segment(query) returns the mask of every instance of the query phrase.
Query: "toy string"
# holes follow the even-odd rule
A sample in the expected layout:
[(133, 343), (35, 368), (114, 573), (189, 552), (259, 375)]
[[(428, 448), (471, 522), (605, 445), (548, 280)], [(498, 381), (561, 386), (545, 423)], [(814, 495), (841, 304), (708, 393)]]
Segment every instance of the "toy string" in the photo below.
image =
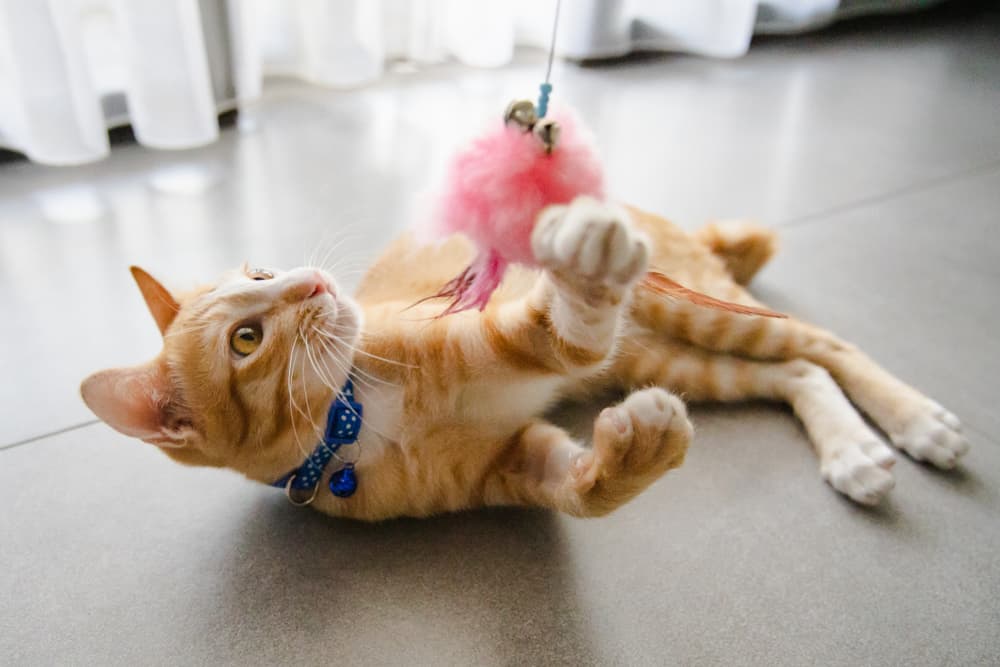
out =
[(552, 86), (550, 80), (554, 59), (554, 55), (560, 10), (561, 0), (556, 0), (556, 4), (546, 72), (544, 82), (539, 86), (540, 93), (536, 111), (538, 118), (544, 118), (547, 112), (549, 98), (552, 90)]

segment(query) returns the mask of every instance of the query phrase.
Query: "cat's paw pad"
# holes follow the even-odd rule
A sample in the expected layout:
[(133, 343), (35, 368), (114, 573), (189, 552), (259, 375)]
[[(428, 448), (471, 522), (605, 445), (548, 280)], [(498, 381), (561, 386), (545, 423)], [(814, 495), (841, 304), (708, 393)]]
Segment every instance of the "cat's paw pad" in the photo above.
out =
[(598, 516), (608, 513), (634, 497), (667, 471), (682, 464), (692, 433), (692, 428), (684, 405), (677, 397), (662, 389), (654, 388), (634, 392), (621, 404), (603, 411), (595, 422), (593, 449), (580, 456), (574, 464), (570, 480), (572, 491), (577, 503), (574, 511), (582, 516)]
[(856, 502), (866, 505), (874, 505), (879, 503), (895, 485), (894, 477), (888, 470), (895, 461), (892, 451), (880, 441), (868, 441), (861, 443), (848, 445), (841, 448), (823, 462), (821, 469), (822, 476), (830, 485)]
[(622, 404), (603, 410), (595, 423), (594, 446), (594, 460), (600, 477), (655, 477), (682, 463), (692, 434), (692, 428), (682, 401), (661, 388), (651, 388), (632, 393)]
[(532, 249), (539, 263), (567, 280), (611, 285), (623, 288), (633, 283), (647, 271), (650, 252), (650, 243), (643, 234), (635, 229), (625, 211), (589, 197), (578, 197), (569, 206), (551, 206), (540, 215), (532, 236)]
[(889, 433), (890, 438), (894, 445), (919, 461), (927, 461), (939, 468), (950, 469), (956, 466), (959, 459), (969, 451), (970, 445), (961, 431), (961, 424), (956, 416), (935, 402), (928, 399), (924, 408), (911, 417), (899, 431)]

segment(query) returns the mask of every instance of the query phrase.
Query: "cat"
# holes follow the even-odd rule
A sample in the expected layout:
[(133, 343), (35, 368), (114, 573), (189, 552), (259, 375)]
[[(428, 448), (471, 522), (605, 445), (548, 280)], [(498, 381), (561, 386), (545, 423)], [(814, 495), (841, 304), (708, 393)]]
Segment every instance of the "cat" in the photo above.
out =
[[(542, 506), (582, 517), (606, 515), (683, 462), (693, 432), (681, 394), (691, 401), (771, 400), (790, 403), (817, 451), (821, 476), (836, 490), (864, 505), (877, 504), (893, 487), (893, 453), (851, 403), (867, 414), (897, 448), (940, 468), (953, 468), (969, 446), (954, 415), (878, 366), (855, 347), (804, 321), (737, 314), (663, 296), (638, 286), (648, 270), (656, 270), (693, 289), (738, 304), (760, 306), (744, 287), (776, 250), (774, 232), (746, 222), (716, 223), (691, 233), (638, 209), (581, 197), (566, 205), (548, 207), (537, 219), (530, 243), (542, 271), (513, 268), (485, 309), (438, 318), (442, 304), (425, 300), (469, 263), (473, 246), (458, 235), (437, 246), (418, 246), (407, 234), (396, 240), (366, 274), (352, 299), (322, 270), (308, 266), (287, 271), (242, 268), (214, 284), (175, 296), (137, 266), (132, 273), (163, 336), (163, 351), (146, 364), (97, 372), (81, 384), (82, 397), (94, 413), (114, 429), (153, 444), (178, 463), (230, 468), (267, 485), (289, 480), (320, 442), (330, 406), (350, 376), (363, 419), (358, 442), (340, 449), (338, 458), (355, 462), (357, 491), (345, 498), (326, 491), (326, 481), (341, 461), (327, 463), (321, 482), (303, 492), (285, 484), (290, 500), (336, 516), (367, 520), (432, 514), (495, 505)], [(543, 418), (543, 413), (564, 399), (584, 399), (611, 390), (627, 392), (623, 401), (602, 410), (594, 422), (592, 446), (586, 447)]]

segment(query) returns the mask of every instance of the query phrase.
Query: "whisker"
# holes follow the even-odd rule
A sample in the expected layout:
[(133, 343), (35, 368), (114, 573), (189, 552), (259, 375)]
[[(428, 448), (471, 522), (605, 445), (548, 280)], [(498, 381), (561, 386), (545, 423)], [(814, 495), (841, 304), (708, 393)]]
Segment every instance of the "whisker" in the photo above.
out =
[[(372, 431), (386, 440), (393, 440), (391, 438), (375, 427), (353, 408), (344, 396), (342, 390), (336, 389), (337, 396), (343, 400), (348, 409), (361, 423)], [(344, 367), (335, 354), (331, 354), (329, 360), (340, 370), (350, 375), (350, 370)], [(355, 376), (354, 380), (360, 380)], [(325, 361), (321, 363), (325, 366)], [(309, 349), (307, 344), (306, 348)]]
[[(364, 426), (364, 421), (348, 403), (341, 390), (337, 389), (329, 380), (324, 372), (318, 367), (316, 359), (312, 354), (308, 339), (299, 328), (298, 334), (302, 340), (310, 363), (314, 371), (325, 386), (335, 391), (335, 396), (343, 400), (345, 404), (358, 418)], [(322, 426), (317, 431), (317, 439), (331, 455), (339, 460), (343, 460), (338, 453), (337, 449), (331, 449), (327, 444), (324, 436)], [(303, 392), (308, 396), (304, 373), (302, 380), (303, 386)], [(322, 364), (327, 373), (331, 371), (323, 364)], [(378, 431), (369, 425), (372, 430), (381, 435)]]
[(352, 331), (348, 331), (353, 328), (352, 326), (342, 322), (337, 322), (330, 326), (327, 330), (333, 333), (350, 333), (355, 334), (362, 338), (367, 338), (372, 339), (374, 335), (364, 329)]
[(315, 265), (320, 268), (321, 268), (326, 266), (330, 260), (333, 253), (347, 242), (347, 241), (357, 237), (357, 234), (345, 233), (324, 253), (322, 260)]
[[(339, 389), (336, 382), (326, 374), (332, 375), (329, 368), (324, 365), (322, 371), (319, 367), (315, 358), (312, 353), (311, 346), (306, 342), (305, 348), (311, 365), (323, 384), (333, 391), (337, 392)], [(345, 369), (339, 369), (343, 372)]]
[[(327, 249), (322, 256), (322, 260), (317, 262), (315, 266), (320, 267), (325, 266), (331, 255), (342, 246), (349, 241), (360, 238), (360, 233), (343, 229), (335, 229), (325, 235), (323, 243), (327, 243)], [(318, 248), (322, 247), (321, 243)]]
[(349, 359), (345, 358), (341, 364), (334, 347), (326, 341), (318, 339), (317, 343), (320, 344), (324, 352), (334, 357), (333, 361), (338, 370), (345, 373), (349, 376), (353, 374), (355, 379), (360, 384), (373, 390), (377, 389), (371, 381), (377, 381), (386, 384), (393, 384), (367, 373), (365, 370), (355, 366), (352, 371), (350, 367)]
[[(304, 349), (307, 354), (301, 359), (302, 373), (301, 380), (304, 397), (308, 405), (308, 387), (306, 383), (305, 370), (305, 363), (308, 360), (313, 370), (320, 378), (321, 383), (325, 386), (329, 388), (330, 384), (317, 368), (312, 356), (311, 349), (307, 338), (299, 329), (299, 335), (302, 340)], [(315, 436), (317, 440), (325, 443), (324, 436), (325, 426), (323, 423), (317, 424), (313, 424)]]
[(359, 383), (373, 390), (377, 390), (376, 382), (382, 385), (398, 387), (399, 385), (377, 376), (356, 365), (353, 365), (350, 358), (345, 355), (343, 359), (341, 359), (334, 346), (327, 341), (316, 341), (324, 347), (324, 351), (336, 358), (336, 366), (342, 370), (346, 367), (351, 367), (350, 373)]
[(293, 375), (295, 350), (299, 342), (299, 336), (293, 342), (290, 354), (286, 381), (289, 400), (292, 431), (297, 447), (304, 458), (308, 458), (311, 454), (302, 443), (295, 424), (295, 412), (297, 411), (311, 423), (311, 418), (307, 416), (297, 405), (294, 398), (293, 383), (292, 381)]
[[(330, 349), (325, 342), (321, 340), (317, 341), (328, 354), (329, 361), (342, 373), (347, 377), (352, 377), (352, 372), (346, 359), (342, 362), (337, 356), (335, 351)], [(355, 367), (353, 378), (358, 384), (370, 388), (375, 392), (376, 388), (357, 374), (364, 371)], [(365, 423), (377, 434), (386, 439), (390, 439), (386, 435), (364, 420), (345, 400), (351, 412), (355, 414), (364, 426)], [(324, 379), (325, 384), (336, 392), (338, 397), (343, 398), (342, 389), (331, 385), (320, 371), (316, 369), (318, 374)], [(319, 363), (332, 375), (331, 371), (326, 365), (325, 360), (320, 359)], [(315, 364), (317, 359), (310, 354), (310, 362)], [(386, 384), (392, 384), (380, 379), (372, 377), (373, 379), (378, 380)], [(307, 351), (309, 347), (307, 343)]]
[(360, 275), (366, 273), (370, 267), (370, 263), (366, 260), (359, 260), (347, 262), (336, 262), (330, 265), (326, 265), (319, 267), (327, 272), (339, 277)]
[(349, 347), (353, 353), (363, 355), (377, 360), (411, 369), (419, 370), (419, 366), (414, 365), (380, 356), (366, 351), (354, 346), (347, 345), (347, 342), (332, 332), (318, 327), (312, 327), (315, 331), (326, 338), (346, 347)]
[(333, 271), (354, 271), (368, 268), (369, 263), (367, 258), (352, 257), (348, 259), (336, 260), (328, 264), (323, 265), (326, 269)]
[(320, 252), (323, 252), (323, 249), (326, 245), (327, 249), (324, 253), (324, 257), (328, 256), (329, 252), (343, 242), (344, 238), (336, 238), (342, 230), (333, 230), (327, 232), (313, 248), (305, 265), (312, 267), (318, 267), (320, 264), (316, 261)]

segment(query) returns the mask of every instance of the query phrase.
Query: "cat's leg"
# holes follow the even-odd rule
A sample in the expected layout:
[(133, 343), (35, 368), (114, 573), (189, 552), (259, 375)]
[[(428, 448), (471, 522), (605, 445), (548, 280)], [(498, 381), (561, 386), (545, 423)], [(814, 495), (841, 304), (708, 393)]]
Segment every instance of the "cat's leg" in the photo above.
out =
[(692, 236), (707, 247), (713, 254), (722, 259), (729, 274), (735, 282), (741, 285), (747, 285), (757, 273), (775, 253), (778, 245), (776, 232), (771, 228), (741, 220), (728, 220), (710, 223), (693, 232)]
[(694, 401), (738, 401), (756, 399), (783, 401), (790, 405), (803, 424), (819, 456), (821, 476), (836, 489), (859, 503), (875, 504), (893, 488), (894, 481), (889, 469), (895, 461), (892, 452), (868, 426), (850, 403), (829, 373), (820, 366), (802, 359), (780, 362), (762, 362), (726, 355), (715, 355), (686, 345), (662, 344), (647, 339), (648, 347), (633, 344), (614, 369), (626, 383), (641, 385), (652, 383), (667, 387)]
[[(953, 468), (969, 448), (958, 419), (942, 406), (892, 375), (857, 348), (825, 330), (792, 318), (784, 319), (744, 316), (641, 295), (638, 311), (640, 321), (656, 330), (714, 352), (733, 354), (764, 360), (784, 360), (805, 359), (826, 369), (857, 406), (868, 415), (888, 436), (892, 444), (917, 460), (929, 462), (940, 468)], [(744, 290), (734, 284), (723, 297), (749, 305), (760, 305)]]
[(534, 422), (521, 431), (501, 452), (485, 476), (483, 486), (483, 505), (533, 505), (553, 508), (577, 516), (600, 516), (610, 512), (636, 496), (667, 471), (682, 464), (692, 433), (684, 404), (675, 396), (660, 388), (651, 388), (634, 392), (618, 405), (603, 410), (594, 423), (592, 448), (583, 447), (560, 428), (545, 422)]
[(622, 323), (622, 314), (629, 301), (634, 284), (646, 273), (650, 249), (648, 239), (632, 225), (627, 212), (588, 197), (579, 197), (567, 206), (550, 206), (540, 215), (532, 236), (532, 247), (536, 260), (544, 269), (533, 288), (523, 299), (502, 305), (495, 313), (487, 311), (481, 323), (488, 343), (506, 362), (514, 361), (522, 370), (565, 375), (602, 364), (613, 349)]
[(859, 407), (886, 433), (893, 445), (920, 461), (926, 461), (942, 469), (953, 468), (969, 449), (969, 445), (961, 430), (961, 424), (956, 416), (936, 402), (892, 375), (856, 347), (817, 327), (793, 320), (789, 320), (773, 328), (777, 340), (772, 344), (776, 350), (792, 357), (805, 359), (826, 369)]
[(840, 340), (832, 334), (821, 329), (800, 323), (789, 323), (789, 337), (797, 341), (793, 348), (796, 354), (826, 368), (859, 407), (869, 415), (889, 437), (891, 442), (916, 460), (926, 461), (942, 469), (952, 469), (969, 450), (969, 444), (962, 432), (958, 418), (938, 403), (892, 375), (854, 346)]

